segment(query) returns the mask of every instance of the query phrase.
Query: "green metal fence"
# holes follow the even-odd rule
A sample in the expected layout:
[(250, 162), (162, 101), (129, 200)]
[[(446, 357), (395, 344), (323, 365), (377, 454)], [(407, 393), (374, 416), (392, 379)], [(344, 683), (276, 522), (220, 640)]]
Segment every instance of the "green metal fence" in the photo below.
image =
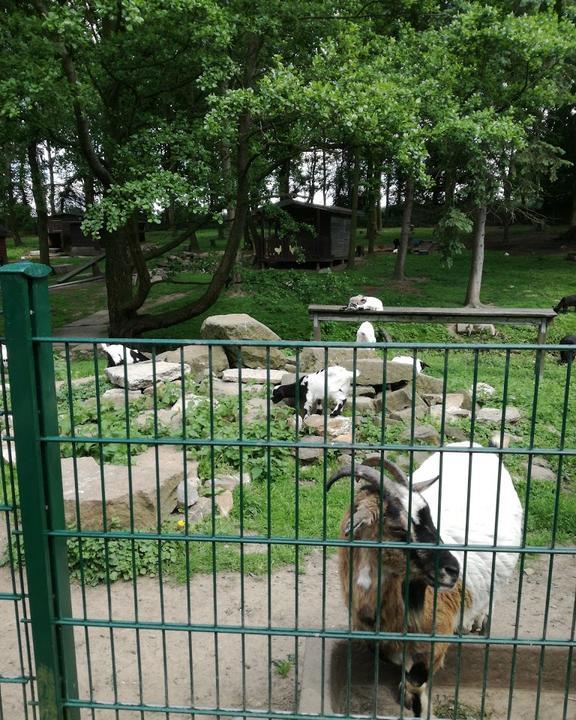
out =
[[(52, 337), (44, 268), (26, 263), (1, 269), (10, 388), (2, 380), (4, 417), (11, 414), (14, 430), (4, 422), (3, 448), (17, 458), (17, 471), (6, 454), (2, 472), (2, 517), (8, 538), (8, 566), (0, 569), (9, 586), (0, 590), (3, 625), (15, 638), (0, 663), (0, 718), (115, 718), (238, 717), (302, 719), (312, 717), (412, 717), (398, 672), (374, 649), (390, 640), (399, 642), (404, 665), (414, 643), (421, 642), (430, 656), (437, 644), (450, 643), (445, 669), (430, 677), (426, 693), (435, 717), (567, 719), (576, 717), (576, 684), (573, 658), (576, 617), (576, 452), (571, 365), (556, 364), (558, 346), (548, 346), (543, 375), (539, 373), (542, 345), (387, 344), (370, 351), (350, 343), (276, 343), (261, 341), (141, 341), (140, 346), (151, 354), (151, 378), (138, 389), (128, 389), (136, 366), (123, 365), (107, 373), (97, 339)], [(362, 484), (344, 480), (327, 494), (325, 483), (341, 464), (361, 464), (384, 453), (411, 471), (441, 448), (440, 468), (449, 456), (497, 454), (497, 500), (508, 467), (525, 510), (518, 545), (498, 544), (498, 509), (493, 543), (469, 543), (469, 524), (464, 516), (465, 539), (453, 544), (386, 536), (381, 516), (374, 538), (341, 536), (339, 525), (347, 509), (354, 516)], [(389, 550), (408, 548), (405, 558), (431, 547), (463, 553), (463, 574), (473, 552), (486, 552), (492, 561), (486, 634), (437, 632), (443, 593), (432, 592), (432, 632), (409, 629), (410, 583), (406, 582), (402, 623), (398, 628), (358, 627), (344, 602), (338, 572), (338, 548), (349, 557), (348, 585), (358, 582), (353, 563), (377, 553), (377, 616), (390, 579), (383, 558)], [(352, 372), (371, 373), (371, 385), (357, 383), (344, 419), (331, 420), (326, 413), (299, 422), (302, 400), (296, 397), (295, 408), (272, 404), (270, 389), (280, 378), (274, 368), (289, 369), (298, 380), (312, 367), (337, 365), (345, 356)], [(493, 571), (500, 552), (518, 554), (517, 569), (504, 590), (497, 589)], [(431, 378), (385, 362), (398, 353), (427, 358)], [(409, 534), (416, 495), (408, 495)], [(456, 440), (481, 443), (473, 454)], [(322, 405), (330, 405), (326, 375)], [(219, 376), (231, 358), (237, 368)], [(256, 377), (247, 365), (265, 368)], [(171, 367), (160, 356), (169, 349)], [(470, 488), (470, 473), (461, 480)]]

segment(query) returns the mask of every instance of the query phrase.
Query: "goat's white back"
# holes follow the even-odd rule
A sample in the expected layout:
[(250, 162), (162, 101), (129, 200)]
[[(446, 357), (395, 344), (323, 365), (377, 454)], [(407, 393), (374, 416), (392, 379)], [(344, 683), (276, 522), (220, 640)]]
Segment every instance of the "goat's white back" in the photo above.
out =
[(345, 401), (350, 391), (351, 383), (354, 373), (341, 366), (335, 365), (327, 368), (326, 372), (322, 370), (307, 375), (305, 378), (307, 382), (307, 390), (305, 407), (308, 412), (313, 412), (315, 402), (323, 399), (326, 391), (327, 399), (337, 404)]
[[(413, 473), (414, 486), (441, 473), (441, 478), (421, 493), (428, 503), (433, 520), (444, 543), (478, 545), (519, 546), (522, 534), (522, 507), (508, 470), (499, 464), (498, 454), (479, 453), (445, 452), (443, 456), (440, 472), (440, 453), (436, 453), (426, 460), (418, 470)], [(493, 553), (468, 551), (466, 565), (466, 587), (472, 598), (472, 607), (465, 611), (463, 627), (469, 629), (474, 620), (481, 617), (488, 611), (492, 573)], [(494, 567), (494, 588), (497, 593), (513, 573), (518, 557), (518, 553), (506, 552), (496, 552)], [(464, 552), (451, 550), (455, 554), (464, 570)], [(468, 530), (466, 539), (466, 518), (469, 486), (470, 490)], [(452, 443), (446, 447), (470, 447), (469, 442)], [(438, 500), (441, 489), (441, 512), (438, 518)], [(499, 508), (497, 532), (496, 527), (497, 500)], [(472, 447), (482, 447), (476, 443)]]
[(108, 355), (115, 366), (123, 364), (129, 365), (136, 362), (131, 353), (131, 348), (128, 347), (121, 344), (112, 344), (100, 343), (101, 349)]
[(371, 322), (365, 321), (359, 327), (357, 331), (356, 341), (359, 343), (376, 343), (376, 338), (374, 328)]
[[(390, 362), (398, 364), (413, 366), (414, 364), (414, 358), (410, 356), (395, 356)], [(420, 360), (416, 358), (416, 373), (418, 374), (422, 372), (422, 364)]]
[(383, 310), (383, 302), (377, 298), (368, 296), (358, 295), (350, 298), (348, 304), (347, 309), (354, 310), (379, 311)]

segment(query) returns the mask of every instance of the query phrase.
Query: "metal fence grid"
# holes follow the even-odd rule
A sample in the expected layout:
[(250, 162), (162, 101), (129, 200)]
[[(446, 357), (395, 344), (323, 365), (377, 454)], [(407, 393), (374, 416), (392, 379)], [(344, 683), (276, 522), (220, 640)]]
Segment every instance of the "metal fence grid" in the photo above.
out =
[[(567, 719), (576, 717), (576, 693), (573, 658), (576, 615), (574, 480), (573, 389), (570, 363), (561, 370), (551, 362), (553, 346), (541, 377), (542, 345), (390, 344), (380, 346), (385, 359), (399, 352), (432, 356), (443, 388), (471, 386), (470, 415), (453, 422), (449, 393), (441, 393), (435, 424), (439, 441), (420, 441), (416, 391), (411, 393), (407, 416), (401, 424), (390, 415), (385, 392), (376, 416), (364, 416), (358, 394), (354, 394), (345, 431), (335, 437), (327, 414), (319, 415), (314, 433), (295, 420), (301, 407), (280, 409), (271, 403), (272, 368), (277, 350), (288, 355), (297, 379), (303, 376), (302, 357), (315, 346), (321, 366), (335, 365), (334, 355), (348, 347), (356, 372), (363, 352), (351, 343), (143, 341), (151, 353), (153, 380), (149, 390), (136, 396), (128, 388), (129, 366), (118, 368), (126, 388), (111, 393), (97, 339), (52, 337), (47, 322), (47, 301), (41, 279), (13, 275), (10, 298), (19, 324), (34, 310), (28, 329), (6, 319), (20, 484), (37, 481), (49, 507), (34, 493), (23, 492), (24, 536), (40, 700), (39, 717), (95, 718), (218, 717), (290, 718), (352, 716), (411, 717), (394, 696), (400, 679), (374, 649), (374, 643), (399, 639), (405, 661), (410, 643), (423, 642), (430, 654), (438, 642), (452, 645), (446, 668), (430, 679), (428, 690), (436, 717)], [(359, 489), (350, 478), (326, 494), (325, 483), (342, 462), (360, 463), (372, 452), (405, 461), (408, 473), (422, 461), (421, 453), (441, 452), (441, 458), (470, 450), (450, 444), (458, 428), (461, 437), (487, 445), (487, 426), (500, 448), (475, 448), (475, 455), (497, 452), (499, 493), (503, 466), (512, 468), (525, 512), (519, 545), (443, 544), (445, 550), (490, 553), (495, 564), (499, 551), (518, 553), (518, 570), (499, 598), (491, 581), (487, 635), (435, 632), (440, 593), (434, 592), (432, 632), (408, 631), (408, 609), (398, 630), (357, 629), (341, 595), (337, 551), (383, 554), (391, 548), (430, 549), (430, 543), (384, 537), (382, 520), (375, 540), (342, 538), (338, 526), (347, 508), (352, 515)], [(20, 649), (17, 664), (10, 660), (8, 679), (22, 686), (22, 718), (36, 717), (22, 570), (20, 542), (10, 542), (12, 590), (0, 598), (13, 605)], [(214, 371), (199, 382), (185, 374), (185, 351), (191, 347), (204, 347), (212, 371), (223, 348), (236, 354), (240, 370), (227, 398)], [(500, 416), (488, 426), (478, 423), (480, 380), (498, 377)], [(241, 359), (256, 347), (263, 349), (264, 386), (253, 393)], [(186, 512), (170, 516), (176, 485), (182, 482), (184, 507), (196, 489), (188, 480), (199, 476), (204, 479), (197, 502)], [(160, 352), (173, 346), (183, 382), (161, 382)], [(19, 516), (10, 500), (1, 508), (9, 531), (19, 537)], [(3, 497), (15, 497), (12, 465), (3, 466)], [(546, 482), (534, 478), (537, 459), (547, 458), (553, 475)], [(524, 413), (519, 426), (509, 424), (506, 412), (518, 400)], [(238, 475), (232, 496), (217, 487), (217, 477)], [(390, 365), (380, 361), (383, 388), (390, 384)], [(378, 562), (377, 596), (387, 580)], [(504, 437), (522, 427), (508, 448)], [(410, 385), (419, 383), (414, 365)], [(177, 419), (167, 410), (180, 405)], [(348, 584), (355, 578), (351, 559)], [(75, 378), (79, 369), (89, 382)], [(499, 600), (507, 610), (499, 617)]]

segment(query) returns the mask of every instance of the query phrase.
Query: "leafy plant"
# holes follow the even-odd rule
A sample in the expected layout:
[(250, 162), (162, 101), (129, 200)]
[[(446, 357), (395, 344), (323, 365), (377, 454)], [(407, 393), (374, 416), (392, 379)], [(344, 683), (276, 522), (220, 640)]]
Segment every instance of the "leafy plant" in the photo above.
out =
[(272, 662), (278, 675), (283, 678), (286, 678), (289, 674), (295, 661), (295, 657), (293, 654), (289, 654), (286, 658), (280, 659), (273, 659)]
[(435, 236), (440, 244), (442, 256), (447, 267), (452, 268), (454, 256), (462, 253), (464, 249), (464, 238), (469, 235), (472, 230), (472, 222), (468, 216), (460, 210), (456, 208), (451, 208), (439, 221), (434, 231)]

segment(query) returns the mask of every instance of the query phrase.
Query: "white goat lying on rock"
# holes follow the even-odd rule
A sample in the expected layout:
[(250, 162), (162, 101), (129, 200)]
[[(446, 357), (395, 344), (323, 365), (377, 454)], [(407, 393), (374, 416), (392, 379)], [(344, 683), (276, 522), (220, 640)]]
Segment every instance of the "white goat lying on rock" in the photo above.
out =
[(272, 396), (272, 402), (277, 403), (284, 399), (295, 399), (297, 391), (299, 396), (299, 406), (304, 418), (316, 412), (319, 402), (323, 402), (324, 396), (335, 405), (329, 416), (335, 417), (341, 413), (349, 394), (354, 373), (341, 366), (329, 366), (326, 371), (322, 370), (306, 375), (301, 378), (298, 386), (294, 383), (279, 385), (274, 388)]
[(389, 362), (400, 364), (412, 366), (416, 363), (416, 374), (420, 374), (422, 371), (422, 369), (430, 367), (428, 364), (418, 359), (411, 356), (396, 356)]
[(100, 343), (99, 346), (107, 356), (108, 362), (108, 367), (120, 366), (125, 364), (128, 365), (148, 360), (149, 358), (140, 351), (121, 344), (112, 344)]
[[(354, 467), (355, 477), (363, 483), (355, 494), (352, 516), (347, 509), (341, 527), (341, 537), (346, 539), (403, 542), (430, 544), (430, 548), (368, 547), (341, 547), (339, 559), (340, 578), (345, 602), (350, 609), (353, 630), (449, 635), (460, 630), (475, 630), (484, 624), (489, 610), (492, 579), (495, 592), (500, 590), (513, 572), (518, 557), (514, 552), (448, 551), (440, 543), (497, 546), (519, 546), (522, 533), (522, 508), (510, 475), (495, 453), (446, 452), (432, 454), (412, 476), (412, 487), (403, 472), (389, 460), (383, 460), (383, 467), (391, 476), (380, 479), (380, 469), (359, 464)], [(442, 666), (448, 643), (434, 643), (431, 657), (430, 643), (407, 640), (403, 672), (406, 706), (412, 709), (415, 717), (428, 716), (427, 685), (429, 676)], [(380, 649), (389, 660), (402, 665), (403, 645), (399, 640), (379, 642)], [(337, 471), (328, 482), (328, 488), (338, 479), (351, 474), (350, 467)], [(470, 447), (468, 442), (450, 444), (447, 448)], [(441, 508), (438, 514), (438, 499), (441, 488)], [(434, 593), (438, 591), (435, 610)]]

